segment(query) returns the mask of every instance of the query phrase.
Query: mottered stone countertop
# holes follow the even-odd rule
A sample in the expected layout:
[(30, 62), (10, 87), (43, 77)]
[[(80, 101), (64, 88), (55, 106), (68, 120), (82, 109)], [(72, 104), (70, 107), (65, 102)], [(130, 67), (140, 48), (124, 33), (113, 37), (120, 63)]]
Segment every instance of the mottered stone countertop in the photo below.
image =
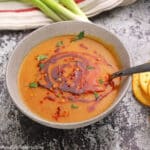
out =
[[(32, 31), (28, 30), (29, 31), (0, 31), (0, 150), (49, 150), (47, 149), (54, 150), (150, 150), (150, 108), (146, 108), (135, 100), (130, 87), (128, 91), (116, 109), (109, 116), (94, 124), (83, 128), (72, 130), (60, 130), (42, 126), (30, 120), (19, 111), (13, 103), (7, 91), (5, 77), (6, 68), (8, 60), (15, 46), (21, 39)], [(119, 36), (119, 37), (125, 45), (131, 57), (133, 64), (136, 65), (143, 63), (150, 60), (150, 0), (138, 0), (138, 2), (130, 6), (119, 8), (104, 13), (92, 18), (92, 21), (97, 24), (101, 24), (109, 30)]]

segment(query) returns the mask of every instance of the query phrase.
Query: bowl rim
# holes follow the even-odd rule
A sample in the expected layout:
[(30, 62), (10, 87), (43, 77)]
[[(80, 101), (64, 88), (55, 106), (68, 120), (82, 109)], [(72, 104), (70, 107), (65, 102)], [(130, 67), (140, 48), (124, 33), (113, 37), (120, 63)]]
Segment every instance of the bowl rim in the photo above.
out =
[[(25, 111), (23, 107), (17, 103), (14, 97), (13, 97), (10, 89), (11, 87), (9, 84), (9, 69), (11, 66), (11, 61), (14, 56), (15, 58), (15, 52), (18, 48), (25, 41), (30, 37), (31, 37), (38, 32), (53, 25), (59, 24), (72, 23), (83, 23), (91, 25), (91, 27), (94, 26), (98, 28), (100, 28), (105, 31), (112, 35), (115, 39), (116, 38), (119, 43), (123, 45), (122, 46), (126, 52), (127, 55), (129, 60), (129, 67), (131, 67), (132, 63), (130, 56), (126, 48), (123, 43), (118, 37), (118, 36), (111, 32), (103, 26), (98, 24), (99, 25), (94, 24), (90, 22), (72, 21), (64, 21), (62, 22), (58, 22), (48, 25), (42, 27), (30, 33), (21, 40), (16, 46), (11, 54), (11, 55), (7, 64), (6, 71), (6, 86), (10, 96), (13, 102), (20, 111), (26, 116), (37, 123), (38, 123), (45, 126), (60, 129), (73, 129), (82, 127), (87, 126), (98, 121), (102, 119), (111, 113), (116, 107), (122, 99), (123, 97), (126, 93), (129, 87), (131, 81), (131, 77), (128, 77), (123, 91), (116, 101), (115, 101), (103, 112), (93, 117), (92, 118), (77, 122), (65, 123), (61, 123), (49, 121), (39, 116), (31, 110), (29, 109), (32, 114), (32, 116), (26, 111)], [(23, 101), (21, 97), (21, 95), (19, 100)], [(26, 104), (25, 105), (28, 107)]]

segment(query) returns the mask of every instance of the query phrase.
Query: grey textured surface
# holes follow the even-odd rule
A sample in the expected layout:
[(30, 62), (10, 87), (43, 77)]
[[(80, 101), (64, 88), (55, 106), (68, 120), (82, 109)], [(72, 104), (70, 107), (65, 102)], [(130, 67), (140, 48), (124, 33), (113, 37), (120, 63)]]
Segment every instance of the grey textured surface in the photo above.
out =
[[(0, 31), (0, 150), (5, 150), (9, 149), (14, 150), (40, 149), (65, 150), (127, 150), (150, 150), (150, 109), (143, 106), (138, 103), (133, 96), (131, 90), (131, 86), (122, 101), (111, 115), (100, 121), (90, 126), (84, 128), (73, 130), (60, 130), (44, 127), (32, 121), (26, 117), (14, 106), (6, 88), (5, 75), (6, 67), (8, 59), (16, 44), (26, 35), (32, 31)], [(107, 29), (113, 32), (118, 35), (128, 49), (130, 55), (134, 65), (140, 64), (150, 60), (150, 0), (138, 0), (138, 2), (130, 6), (122, 8), (118, 8), (109, 12), (104, 13), (92, 19), (96, 24), (100, 24), (104, 25)]]

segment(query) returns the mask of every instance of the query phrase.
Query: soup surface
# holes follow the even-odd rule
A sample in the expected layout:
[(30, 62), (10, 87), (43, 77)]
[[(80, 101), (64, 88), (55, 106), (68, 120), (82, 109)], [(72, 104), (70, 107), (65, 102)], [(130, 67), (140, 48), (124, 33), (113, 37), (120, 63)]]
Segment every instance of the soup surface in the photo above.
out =
[(35, 113), (41, 117), (47, 120), (55, 122), (74, 122), (83, 121), (91, 118), (105, 111), (113, 102), (119, 90), (120, 78), (115, 79), (110, 82), (109, 79), (109, 75), (114, 72), (119, 70), (119, 64), (116, 58), (113, 54), (109, 47), (93, 38), (84, 36), (84, 32), (81, 32), (77, 35), (67, 35), (55, 37), (47, 40), (34, 47), (30, 52), (25, 58), (20, 68), (18, 79), (19, 86), (20, 92), (26, 105)]

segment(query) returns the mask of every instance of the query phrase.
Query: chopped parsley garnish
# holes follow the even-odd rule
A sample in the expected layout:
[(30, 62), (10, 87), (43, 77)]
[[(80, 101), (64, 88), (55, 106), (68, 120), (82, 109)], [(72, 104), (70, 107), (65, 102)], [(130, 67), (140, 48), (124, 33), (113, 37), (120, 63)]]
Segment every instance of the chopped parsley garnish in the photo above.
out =
[(39, 55), (37, 58), (38, 61), (41, 61), (47, 59), (49, 57), (46, 55)]
[(96, 92), (94, 92), (94, 95), (97, 100), (99, 98), (99, 94)]
[(105, 82), (101, 79), (98, 80), (99, 84), (103, 84)]
[(79, 107), (77, 105), (73, 104), (71, 106), (72, 109), (77, 109)]
[(45, 65), (42, 63), (39, 64), (40, 69), (43, 69)]
[(63, 41), (59, 41), (56, 43), (56, 47), (60, 47), (64, 45)]
[(57, 94), (57, 97), (60, 98), (61, 98), (61, 94)]
[(81, 31), (78, 35), (76, 35), (72, 41), (76, 41), (84, 38), (85, 37), (84, 32), (85, 31)]
[(32, 88), (37, 88), (38, 86), (39, 85), (35, 82), (31, 82), (30, 84), (29, 82), (29, 87)]
[(91, 66), (87, 66), (86, 69), (88, 70), (92, 70), (96, 68), (92, 66)]

